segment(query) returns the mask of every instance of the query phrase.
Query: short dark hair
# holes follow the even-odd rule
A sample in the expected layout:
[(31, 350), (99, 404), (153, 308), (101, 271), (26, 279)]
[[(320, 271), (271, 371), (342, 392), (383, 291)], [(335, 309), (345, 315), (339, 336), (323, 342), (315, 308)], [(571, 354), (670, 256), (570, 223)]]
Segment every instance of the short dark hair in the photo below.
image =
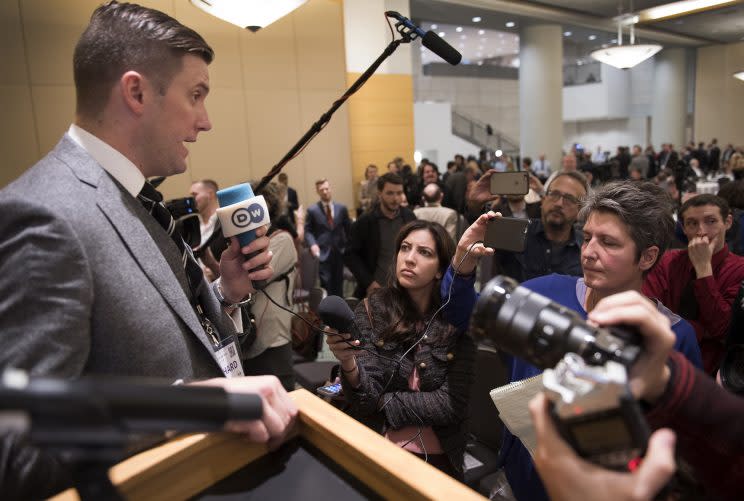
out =
[(722, 219), (725, 221), (730, 212), (729, 204), (724, 198), (710, 194), (700, 194), (702, 195), (697, 195), (689, 199), (683, 203), (678, 212), (678, 218), (684, 225), (684, 214), (690, 207), (699, 207), (707, 205), (718, 206)]
[[(558, 171), (555, 177), (551, 181), (550, 185), (555, 182), (559, 178), (564, 176), (569, 177), (573, 179), (579, 183), (584, 189), (585, 193), (588, 193), (588, 181), (585, 175), (578, 171)], [(549, 189), (549, 185), (544, 188)]]
[(218, 185), (214, 180), (210, 179), (204, 179), (196, 181), (196, 183), (200, 183), (202, 184), (211, 190), (215, 193), (220, 190), (219, 189)]
[(594, 211), (615, 214), (626, 226), (630, 235), (636, 246), (636, 263), (640, 260), (641, 255), (644, 250), (652, 246), (658, 247), (659, 251), (657, 260), (646, 272), (650, 271), (658, 262), (661, 256), (668, 248), (672, 241), (675, 224), (672, 215), (673, 214), (671, 197), (660, 187), (649, 182), (630, 183), (626, 181), (614, 181), (605, 185), (588, 195), (585, 203), (579, 213), (579, 219), (583, 224)]
[(403, 185), (404, 183), (402, 177), (397, 174), (390, 172), (388, 172), (378, 178), (377, 182), (377, 186), (378, 192), (382, 192), (385, 184)]
[(192, 54), (202, 58), (208, 65), (214, 58), (214, 51), (199, 34), (162, 12), (135, 4), (118, 2), (113, 0), (95, 9), (91, 17), (90, 22), (78, 41), (73, 54), (73, 69), (77, 100), (77, 113), (88, 116), (95, 116), (102, 111), (117, 80), (127, 71), (134, 70), (153, 80), (161, 94), (165, 93), (173, 77), (181, 68), (184, 54)]

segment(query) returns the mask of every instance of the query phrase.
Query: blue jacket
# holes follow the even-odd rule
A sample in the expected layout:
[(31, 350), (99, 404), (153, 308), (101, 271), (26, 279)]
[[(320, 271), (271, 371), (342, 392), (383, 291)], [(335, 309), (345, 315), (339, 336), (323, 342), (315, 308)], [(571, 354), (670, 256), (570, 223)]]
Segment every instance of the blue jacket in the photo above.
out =
[[(516, 498), (520, 500), (549, 500), (529, 453), (519, 440), (505, 428), (499, 458)], [(452, 296), (444, 311), (444, 317), (457, 327), (467, 327), (470, 316), (478, 297), (473, 287), (474, 278), (455, 276), (450, 266), (442, 281), (441, 292), (444, 304), (449, 296), (450, 285), (452, 289)], [(576, 294), (579, 289), (584, 290), (581, 277), (552, 274), (525, 282), (521, 285), (575, 311), (586, 320), (587, 314)], [(672, 320), (672, 329), (677, 338), (674, 348), (683, 354), (698, 368), (702, 368), (702, 359), (693, 328), (688, 322), (676, 315), (659, 303), (658, 308)], [(518, 381), (540, 374), (541, 370), (517, 357), (509, 357), (511, 381)]]

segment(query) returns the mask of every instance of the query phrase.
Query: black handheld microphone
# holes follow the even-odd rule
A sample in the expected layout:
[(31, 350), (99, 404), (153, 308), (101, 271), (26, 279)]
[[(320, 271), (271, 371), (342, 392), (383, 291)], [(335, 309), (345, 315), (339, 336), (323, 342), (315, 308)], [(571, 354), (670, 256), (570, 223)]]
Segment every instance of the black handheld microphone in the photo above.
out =
[(422, 44), (450, 64), (455, 65), (459, 64), (462, 58), (461, 54), (445, 41), (438, 35), (432, 31), (425, 32), (419, 27), (413, 24), (411, 20), (394, 11), (386, 11), (385, 16), (394, 18), (406, 27), (414, 31), (422, 40)]
[(358, 339), (359, 332), (354, 322), (354, 314), (344, 299), (338, 296), (326, 296), (320, 303), (318, 307), (318, 314), (323, 323), (330, 327), (339, 331), (339, 333), (348, 333), (352, 335), (352, 339)]
[(227, 420), (253, 420), (261, 418), (263, 409), (261, 397), (254, 394), (228, 393), (221, 387), (180, 385), (175, 386), (166, 382), (123, 377), (83, 378), (73, 381), (51, 378), (29, 377), (22, 371), (7, 369), (0, 379), (0, 410), (15, 410), (27, 412), (31, 417), (31, 434), (46, 436), (51, 430), (86, 429), (92, 434), (96, 431), (115, 427), (127, 432), (161, 432), (167, 430), (190, 431), (208, 431), (221, 430)]

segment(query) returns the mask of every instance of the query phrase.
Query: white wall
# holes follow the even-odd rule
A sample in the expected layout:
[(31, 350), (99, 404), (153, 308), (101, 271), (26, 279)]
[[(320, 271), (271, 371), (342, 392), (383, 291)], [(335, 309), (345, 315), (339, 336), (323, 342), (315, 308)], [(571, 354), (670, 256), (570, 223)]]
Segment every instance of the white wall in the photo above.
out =
[(647, 129), (645, 117), (628, 118), (575, 122), (565, 122), (563, 130), (564, 138), (564, 150), (568, 151), (575, 142), (584, 145), (584, 149), (593, 153), (599, 145), (602, 151), (610, 151), (614, 156), (617, 146), (631, 146), (638, 144), (645, 147)]
[(452, 160), (455, 154), (470, 155), (478, 155), (478, 147), (453, 135), (452, 130), (451, 112), (452, 108), (451, 103), (417, 102), (414, 106), (415, 147), (422, 155), (438, 165), (440, 173), (445, 173), (447, 161)]

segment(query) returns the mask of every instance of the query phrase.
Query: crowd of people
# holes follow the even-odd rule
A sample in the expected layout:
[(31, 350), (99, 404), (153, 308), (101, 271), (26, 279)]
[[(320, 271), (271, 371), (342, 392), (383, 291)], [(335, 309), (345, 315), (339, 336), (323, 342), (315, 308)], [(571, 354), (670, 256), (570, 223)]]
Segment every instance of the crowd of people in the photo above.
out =
[[(678, 152), (668, 144), (660, 151), (619, 148), (616, 156), (592, 155), (575, 148), (564, 155), (561, 167), (553, 170), (543, 154), (537, 160), (456, 156), (441, 173), (437, 164), (423, 159), (415, 169), (395, 157), (381, 174), (373, 164), (366, 168), (354, 221), (348, 208), (334, 199), (331, 179), (316, 180), (317, 200), (303, 208), (285, 173), (263, 191), (271, 221), (248, 246), (222, 236), (216, 215), (218, 183), (204, 178), (190, 187), (199, 212), (201, 243), (191, 249), (149, 179), (186, 171), (184, 145), (212, 127), (205, 107), (213, 48), (197, 33), (160, 11), (114, 1), (97, 8), (76, 46), (73, 60), (77, 97), (75, 121), (48, 155), (0, 193), (0, 336), (4, 345), (0, 368), (13, 367), (35, 374), (70, 379), (85, 376), (159, 377), (178, 384), (206, 384), (260, 396), (264, 408), (261, 420), (228, 422), (226, 429), (274, 447), (289, 435), (298, 411), (288, 394), (294, 387), (290, 328), (297, 263), (304, 252), (318, 261), (318, 282), (330, 295), (352, 295), (357, 301), (353, 332), (326, 331), (328, 347), (337, 359), (346, 412), (395, 443), (461, 481), (467, 436), (469, 393), (474, 380), (476, 343), (467, 332), (479, 285), (502, 273), (598, 325), (632, 325), (642, 334), (644, 349), (630, 371), (630, 391), (643, 402), (646, 417), (656, 430), (639, 469), (623, 473), (607, 471), (580, 458), (558, 434), (543, 395), (529, 404), (539, 442), (533, 458), (515, 435), (505, 431), (498, 461), (517, 499), (652, 499), (678, 467), (674, 447), (705, 497), (736, 498), (744, 462), (743, 400), (714, 381), (728, 346), (743, 337), (729, 326), (744, 310), (734, 299), (742, 296), (744, 262), (739, 245), (744, 157), (739, 149), (692, 143)], [(61, 457), (32, 445), (25, 431), (1, 431), (0, 491), (5, 499), (29, 499), (51, 495), (71, 484), (70, 466)], [(483, 244), (489, 222), (506, 216), (530, 219), (523, 252), (496, 250)], [(491, 193), (491, 179), (501, 172), (527, 171), (530, 191), (522, 196)], [(539, 374), (541, 370), (516, 356), (505, 356), (512, 382)], [(697, 193), (702, 182), (720, 184), (718, 195)], [(676, 500), (690, 494), (672, 483), (670, 494)], [(253, 285), (265, 281), (261, 295)]]

